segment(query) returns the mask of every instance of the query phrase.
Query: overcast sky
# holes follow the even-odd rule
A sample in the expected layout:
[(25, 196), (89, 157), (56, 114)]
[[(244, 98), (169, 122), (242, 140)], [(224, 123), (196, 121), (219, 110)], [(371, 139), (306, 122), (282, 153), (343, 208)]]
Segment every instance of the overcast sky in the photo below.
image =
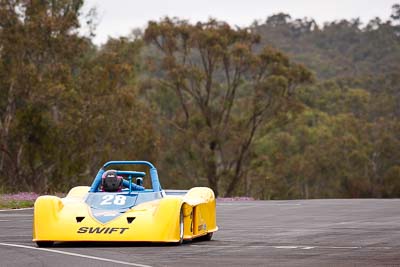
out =
[(294, 18), (314, 18), (320, 25), (324, 22), (342, 19), (350, 19), (359, 17), (363, 23), (367, 23), (371, 18), (379, 17), (384, 20), (389, 19), (391, 12), (391, 6), (396, 3), (400, 3), (400, 0), (279, 0), (203, 0), (199, 1), (189, 0), (85, 0), (84, 12), (92, 7), (96, 7), (98, 12), (98, 24), (94, 41), (97, 45), (105, 42), (109, 36), (113, 37), (126, 36), (135, 28), (140, 28), (144, 29), (149, 20), (157, 20), (167, 15), (171, 17), (176, 16), (183, 19), (187, 19), (192, 22), (204, 21), (211, 17), (228, 22), (232, 25), (244, 26), (248, 26), (255, 20), (260, 20), (264, 21), (268, 16), (281, 12), (288, 13)]

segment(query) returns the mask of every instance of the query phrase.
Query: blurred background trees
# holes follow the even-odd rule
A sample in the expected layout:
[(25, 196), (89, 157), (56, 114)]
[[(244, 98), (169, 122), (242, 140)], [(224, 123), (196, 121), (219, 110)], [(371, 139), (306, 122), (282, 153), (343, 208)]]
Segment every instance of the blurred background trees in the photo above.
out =
[[(109, 40), (100, 47), (95, 46), (90, 38), (79, 33), (83, 0), (32, 1), (18, 0), (1, 0), (0, 8), (0, 191), (30, 191), (43, 192), (66, 191), (72, 186), (89, 183), (100, 166), (107, 160), (140, 159), (153, 161), (158, 168), (164, 188), (187, 188), (193, 186), (210, 186), (221, 196), (245, 195), (263, 199), (319, 198), (330, 197), (400, 197), (400, 4), (393, 5), (390, 20), (373, 19), (365, 24), (358, 19), (335, 21), (319, 25), (312, 19), (292, 19), (289, 14), (275, 14), (242, 30), (216, 20), (194, 24), (176, 18), (150, 22), (144, 32), (136, 31), (130, 36)], [(94, 30), (93, 12), (86, 17), (89, 29)]]
[(72, 184), (87, 183), (101, 163), (110, 158), (120, 159), (135, 158), (138, 154), (150, 159), (156, 152), (156, 137), (152, 133), (152, 126), (146, 122), (151, 116), (151, 112), (137, 97), (136, 73), (139, 67), (140, 42), (129, 42), (125, 39), (111, 40), (99, 51), (89, 39), (78, 35), (80, 10), (84, 1), (71, 0), (53, 1), (11, 1), (1, 1), (0, 10), (0, 147), (0, 174), (3, 190), (30, 190), (40, 192), (59, 190), (67, 190)]
[[(186, 145), (181, 147), (181, 153), (194, 157), (194, 160), (180, 160), (172, 164), (193, 164), (191, 169), (198, 168), (198, 181), (205, 177), (215, 193), (230, 196), (236, 192), (239, 184), (247, 172), (250, 154), (260, 125), (270, 123), (297, 107), (291, 97), (298, 85), (311, 80), (311, 73), (300, 65), (291, 63), (288, 58), (279, 52), (267, 47), (258, 54), (253, 51), (260, 37), (245, 30), (234, 30), (226, 23), (210, 20), (206, 23), (199, 23), (192, 25), (185, 21), (173, 20), (167, 18), (159, 22), (150, 22), (144, 36), (146, 41), (160, 50), (162, 54), (160, 60), (153, 59), (160, 68), (161, 77), (155, 85), (159, 90), (172, 90), (179, 103), (179, 107), (173, 117), (163, 117), (175, 126), (173, 139), (179, 138), (185, 141)], [(184, 177), (185, 173), (179, 175)]]

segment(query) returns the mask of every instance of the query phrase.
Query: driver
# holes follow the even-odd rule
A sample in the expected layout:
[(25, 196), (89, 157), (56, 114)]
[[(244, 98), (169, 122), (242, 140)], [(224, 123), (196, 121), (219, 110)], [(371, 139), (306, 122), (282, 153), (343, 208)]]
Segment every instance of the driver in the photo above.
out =
[(117, 192), (121, 191), (123, 182), (123, 178), (120, 176), (118, 176), (116, 171), (114, 170), (109, 170), (105, 172), (104, 172), (102, 176), (101, 189), (102, 191), (109, 192)]

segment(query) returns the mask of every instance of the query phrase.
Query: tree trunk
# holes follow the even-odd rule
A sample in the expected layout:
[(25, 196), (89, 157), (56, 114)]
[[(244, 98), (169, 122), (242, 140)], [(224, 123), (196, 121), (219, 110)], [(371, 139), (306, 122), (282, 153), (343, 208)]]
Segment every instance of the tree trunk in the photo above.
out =
[(242, 170), (242, 162), (243, 158), (241, 155), (236, 163), (235, 172), (230, 182), (227, 190), (225, 194), (226, 197), (230, 197), (234, 195), (233, 194), (240, 180), (242, 173), (241, 168)]
[(227, 190), (225, 196), (232, 196), (233, 193), (239, 183), (241, 177), (243, 173), (242, 168), (243, 166), (243, 162), (245, 161), (245, 156), (249, 149), (253, 139), (256, 130), (258, 126), (258, 124), (253, 119), (253, 124), (248, 138), (244, 144), (242, 144), (235, 166), (234, 174), (229, 185)]
[(7, 105), (4, 118), (4, 122), (2, 124), (2, 129), (0, 132), (0, 144), (5, 149), (1, 152), (0, 163), (0, 171), (2, 171), (4, 166), (4, 162), (6, 154), (5, 152), (8, 148), (8, 140), (7, 142), (9, 130), (14, 114), (14, 90), (13, 82), (11, 82), (9, 89), (7, 103)]
[(206, 169), (206, 173), (209, 185), (209, 187), (213, 190), (216, 197), (219, 195), (218, 184), (218, 178), (216, 160), (215, 151), (215, 147), (211, 145), (210, 146), (210, 152), (208, 158), (205, 165)]

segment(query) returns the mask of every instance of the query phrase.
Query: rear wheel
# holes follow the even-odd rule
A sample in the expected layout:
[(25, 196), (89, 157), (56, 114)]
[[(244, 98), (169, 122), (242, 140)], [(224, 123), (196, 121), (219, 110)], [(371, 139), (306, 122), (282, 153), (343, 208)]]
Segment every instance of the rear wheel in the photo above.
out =
[(212, 239), (213, 233), (211, 232), (212, 233), (207, 233), (207, 234), (198, 238), (199, 241), (210, 241)]
[(36, 241), (37, 246), (40, 247), (49, 247), (53, 246), (54, 242), (52, 241)]
[(208, 234), (204, 236), (204, 240), (206, 241), (210, 241), (212, 239), (213, 235), (212, 231), (211, 233), (206, 233)]

